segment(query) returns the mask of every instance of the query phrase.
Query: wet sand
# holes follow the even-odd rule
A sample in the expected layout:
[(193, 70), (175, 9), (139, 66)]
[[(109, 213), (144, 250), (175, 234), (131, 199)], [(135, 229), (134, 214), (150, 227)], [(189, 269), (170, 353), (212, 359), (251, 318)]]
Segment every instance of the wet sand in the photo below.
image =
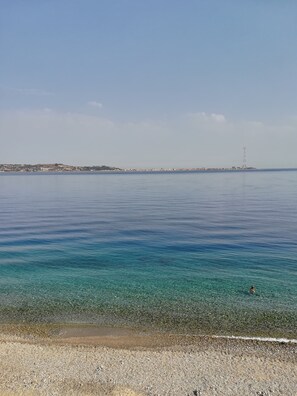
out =
[(157, 333), (139, 332), (128, 329), (112, 328), (93, 326), (46, 325), (36, 326), (0, 326), (0, 395), (98, 395), (127, 396), (144, 395), (153, 396), (162, 395), (179, 396), (260, 395), (265, 396), (272, 395), (297, 396), (297, 344), (246, 340), (214, 338), (203, 336), (191, 336)]

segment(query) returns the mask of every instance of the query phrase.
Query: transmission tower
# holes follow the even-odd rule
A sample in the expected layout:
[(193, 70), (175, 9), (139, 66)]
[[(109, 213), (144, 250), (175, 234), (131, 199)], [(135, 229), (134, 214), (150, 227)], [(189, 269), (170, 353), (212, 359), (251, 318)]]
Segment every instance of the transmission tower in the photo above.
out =
[(242, 169), (246, 169), (247, 167), (246, 151), (246, 146), (243, 146), (243, 160)]

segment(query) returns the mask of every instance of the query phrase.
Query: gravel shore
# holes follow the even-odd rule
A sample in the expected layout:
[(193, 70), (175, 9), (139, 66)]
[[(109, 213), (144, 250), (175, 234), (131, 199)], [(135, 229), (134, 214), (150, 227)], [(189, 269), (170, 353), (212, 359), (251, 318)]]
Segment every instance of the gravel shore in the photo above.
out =
[(65, 328), (57, 330), (49, 337), (24, 334), (15, 335), (4, 332), (0, 335), (0, 395), (66, 395), (159, 396), (230, 396), (257, 396), (297, 396), (297, 345), (280, 343), (219, 339), (209, 337), (179, 336), (159, 334), (138, 334), (131, 332), (103, 332), (96, 334), (88, 329), (85, 333)]

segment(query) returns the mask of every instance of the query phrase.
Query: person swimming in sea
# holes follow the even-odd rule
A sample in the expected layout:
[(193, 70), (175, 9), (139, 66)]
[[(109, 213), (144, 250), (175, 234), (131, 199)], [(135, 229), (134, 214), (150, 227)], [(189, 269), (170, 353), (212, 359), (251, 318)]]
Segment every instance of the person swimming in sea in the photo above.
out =
[(252, 285), (249, 290), (249, 292), (251, 295), (255, 294), (256, 290), (256, 288)]

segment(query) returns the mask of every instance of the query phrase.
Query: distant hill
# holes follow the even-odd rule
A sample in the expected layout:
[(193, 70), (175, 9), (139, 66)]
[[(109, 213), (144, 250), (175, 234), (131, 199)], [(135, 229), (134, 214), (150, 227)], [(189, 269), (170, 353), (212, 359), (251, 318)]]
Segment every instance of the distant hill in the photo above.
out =
[(0, 172), (81, 172), (104, 171), (117, 171), (121, 170), (120, 168), (105, 166), (107, 165), (95, 166), (79, 166), (67, 165), (56, 163), (52, 164), (0, 164)]

